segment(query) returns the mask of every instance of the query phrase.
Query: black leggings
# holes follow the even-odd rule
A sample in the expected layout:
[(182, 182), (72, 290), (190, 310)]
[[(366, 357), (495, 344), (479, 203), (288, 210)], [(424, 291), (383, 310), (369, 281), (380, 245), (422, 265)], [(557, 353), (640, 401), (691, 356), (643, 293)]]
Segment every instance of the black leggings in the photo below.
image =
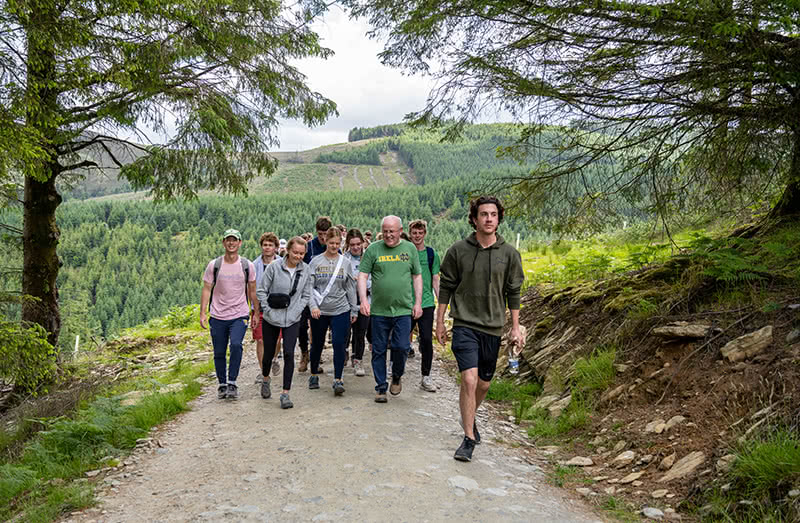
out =
[(299, 325), (299, 334), (298, 336), (301, 353), (306, 354), (309, 350), (309, 325), (311, 317), (309, 308), (305, 307), (301, 315), (301, 319)]
[(370, 317), (364, 315), (359, 312), (357, 319), (351, 326), (351, 336), (352, 358), (356, 360), (362, 360), (365, 349), (365, 338), (370, 321)]
[(269, 376), (270, 367), (277, 348), (277, 344), (281, 331), (283, 334), (283, 349), (284, 353), (283, 364), (283, 390), (290, 390), (294, 371), (294, 352), (300, 326), (300, 321), (290, 326), (285, 328), (274, 326), (265, 321), (262, 321), (262, 330), (264, 346), (264, 355), (262, 361), (262, 376)]
[(422, 316), (414, 321), (412, 318), (412, 333), (415, 325), (418, 325), (419, 341), (419, 349), (422, 357), (421, 366), (421, 372), (422, 376), (429, 376), (431, 371), (433, 355), (433, 328), (435, 307), (427, 307), (422, 309)]

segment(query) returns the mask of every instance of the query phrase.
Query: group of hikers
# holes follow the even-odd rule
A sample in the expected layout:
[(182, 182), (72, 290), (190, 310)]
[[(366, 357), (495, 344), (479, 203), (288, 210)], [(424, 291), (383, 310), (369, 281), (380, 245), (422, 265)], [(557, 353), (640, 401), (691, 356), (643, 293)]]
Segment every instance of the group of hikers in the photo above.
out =
[[(430, 375), (433, 357), (433, 335), (445, 347), (448, 336), (444, 318), (449, 305), (453, 323), (451, 348), (461, 373), (459, 401), (464, 438), (454, 457), (461, 461), (471, 461), (473, 449), (481, 441), (474, 415), (486, 395), (495, 372), (507, 307), (511, 316), (510, 343), (522, 346), (519, 324), (520, 294), (524, 277), (520, 254), (496, 232), (505, 212), (498, 197), (481, 196), (470, 201), (468, 220), (475, 232), (450, 246), (441, 262), (437, 251), (424, 244), (428, 226), (424, 220), (413, 220), (406, 235), (401, 218), (391, 215), (383, 217), (375, 242), (368, 231), (334, 225), (328, 216), (316, 219), (316, 237), (307, 234), (280, 241), (274, 233), (264, 233), (260, 238), (261, 255), (253, 263), (238, 255), (243, 240), (239, 230), (227, 229), (223, 234), (224, 255), (208, 262), (203, 277), (200, 312), (201, 327), (210, 329), (220, 399), (236, 399), (239, 395), (237, 383), (246, 329), (251, 324), (261, 371), (258, 381), (263, 399), (272, 398), (270, 371), (280, 373), (278, 355), (282, 344), (283, 378), (279, 402), (281, 409), (294, 407), (289, 395), (295, 368), (295, 348), (299, 343), (301, 354), (297, 372), (309, 371), (308, 389), (320, 388), (321, 357), (326, 338), (330, 333), (334, 370), (332, 389), (336, 397), (345, 393), (343, 374), (349, 360), (356, 376), (364, 376), (365, 339), (371, 344), (371, 370), (376, 384), (374, 402), (387, 403), (387, 391), (395, 397), (401, 393), (407, 358), (415, 356), (410, 344), (413, 330), (417, 327), (421, 360), (421, 389), (437, 392)], [(387, 351), (391, 351), (391, 373), (387, 376)]]

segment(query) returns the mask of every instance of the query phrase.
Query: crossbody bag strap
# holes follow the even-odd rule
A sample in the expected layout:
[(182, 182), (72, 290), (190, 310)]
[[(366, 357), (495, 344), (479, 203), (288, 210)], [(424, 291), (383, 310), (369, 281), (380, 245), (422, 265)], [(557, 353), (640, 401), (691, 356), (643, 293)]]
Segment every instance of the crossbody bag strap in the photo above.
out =
[(292, 297), (296, 292), (296, 291), (301, 273), (301, 271), (297, 267), (295, 274), (294, 280), (291, 291), (290, 290), (289, 296)]
[(316, 290), (314, 291), (320, 305), (330, 291), (337, 276), (343, 262), (344, 256), (340, 254), (338, 262), (334, 271), (326, 287), (322, 293), (317, 292)]

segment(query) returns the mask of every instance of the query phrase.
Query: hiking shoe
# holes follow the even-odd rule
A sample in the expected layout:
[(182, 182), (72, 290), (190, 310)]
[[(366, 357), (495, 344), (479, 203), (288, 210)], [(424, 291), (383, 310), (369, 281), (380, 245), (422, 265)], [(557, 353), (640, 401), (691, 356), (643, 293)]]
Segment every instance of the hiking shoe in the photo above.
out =
[(394, 378), (396, 377), (392, 377), (392, 382), (389, 389), (391, 394), (396, 396), (400, 394), (402, 390), (401, 378), (400, 377)]
[(281, 369), (280, 362), (279, 364), (278, 360), (273, 360), (272, 363), (271, 367), (271, 371), (273, 376), (276, 376), (280, 373)]
[(432, 380), (430, 376), (423, 376), (420, 383), (420, 387), (425, 391), (432, 392), (436, 393), (437, 389)]
[(414, 350), (412, 349), (410, 349), (408, 353), (407, 359), (414, 359), (416, 355)]
[(335, 380), (333, 384), (333, 389), (336, 396), (340, 396), (341, 395), (345, 392), (343, 381), (339, 380)]
[(387, 403), (387, 396), (385, 391), (381, 391), (383, 392), (377, 392), (374, 401), (377, 403)]
[(319, 377), (315, 375), (313, 375), (309, 377), (309, 389), (319, 389)]
[(227, 392), (228, 388), (226, 384), (223, 384), (218, 386), (218, 399), (226, 399), (227, 397)]
[(472, 454), (475, 446), (475, 441), (465, 436), (461, 444), (454, 454), (454, 459), (465, 462), (470, 462), (472, 458)]
[(235, 400), (239, 398), (239, 393), (237, 385), (233, 384), (228, 384), (227, 387), (227, 399), (231, 399)]
[(269, 379), (262, 381), (261, 389), (260, 394), (261, 392), (261, 397), (265, 399), (269, 399), (271, 396), (271, 386), (270, 388), (271, 380)]
[(263, 381), (263, 376), (259, 374), (255, 380), (255, 384), (261, 384)]
[(280, 396), (280, 405), (281, 409), (286, 409), (293, 408), (293, 404), (290, 399), (288, 393), (281, 393)]
[(365, 371), (363, 366), (361, 360), (354, 360), (355, 377), (356, 376), (361, 376), (361, 377), (365, 376)]
[(309, 360), (309, 353), (307, 352), (303, 352), (301, 356), (301, 359), (298, 365), (297, 370), (299, 372), (306, 372), (308, 368)]

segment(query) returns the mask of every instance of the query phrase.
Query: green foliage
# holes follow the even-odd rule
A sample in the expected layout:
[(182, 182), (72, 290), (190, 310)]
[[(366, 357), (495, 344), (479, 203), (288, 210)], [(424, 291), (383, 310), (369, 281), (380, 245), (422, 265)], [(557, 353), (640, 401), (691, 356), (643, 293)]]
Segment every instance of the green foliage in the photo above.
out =
[(735, 481), (745, 489), (746, 495), (759, 499), (769, 497), (772, 493), (787, 492), (800, 480), (800, 435), (795, 431), (784, 429), (770, 432), (763, 439), (747, 440), (736, 452), (737, 457), (731, 469), (730, 474)]
[(313, 161), (316, 163), (338, 163), (358, 165), (381, 165), (380, 154), (387, 151), (387, 142), (383, 140), (379, 140), (362, 146), (342, 150), (338, 150), (326, 153), (322, 153)]
[(521, 413), (520, 420), (526, 420), (529, 426), (527, 432), (528, 436), (538, 442), (547, 443), (556, 442), (559, 437), (570, 432), (574, 429), (586, 426), (589, 422), (591, 417), (589, 406), (579, 397), (574, 396), (569, 406), (557, 418), (553, 418), (546, 409), (538, 409), (530, 408), (526, 411)]
[(750, 282), (763, 279), (768, 269), (759, 254), (752, 254), (747, 251), (752, 251), (757, 247), (754, 240), (732, 237), (715, 240), (703, 235), (696, 234), (689, 246), (695, 251), (693, 255), (704, 267), (703, 274), (724, 283)]
[(166, 328), (171, 329), (176, 329), (187, 328), (196, 324), (199, 324), (199, 305), (195, 304), (181, 307), (177, 306), (171, 307), (161, 321), (162, 325)]
[(0, 506), (6, 506), (16, 497), (21, 493), (31, 488), (36, 482), (36, 475), (31, 469), (9, 464), (0, 464)]
[(562, 488), (568, 485), (578, 482), (582, 484), (591, 484), (591, 480), (586, 478), (582, 471), (577, 467), (556, 464), (548, 474), (547, 477), (549, 483), (557, 487)]
[(616, 372), (614, 366), (616, 355), (616, 347), (612, 346), (597, 348), (589, 358), (579, 358), (574, 364), (574, 378), (573, 395), (577, 392), (586, 395), (605, 390), (613, 383)]
[(41, 326), (34, 324), (27, 327), (18, 323), (4, 321), (0, 316), (0, 377), (12, 383), (21, 390), (36, 394), (38, 386), (51, 380), (56, 369), (55, 360), (55, 351), (47, 340), (47, 334)]
[(372, 138), (380, 138), (384, 137), (397, 136), (403, 133), (406, 126), (403, 124), (390, 124), (388, 125), (383, 125), (367, 128), (356, 127), (350, 130), (348, 134), (348, 142), (350, 142)]
[(491, 382), (487, 394), (486, 399), (494, 401), (519, 401), (525, 398), (537, 398), (541, 393), (541, 385), (534, 382), (527, 382), (522, 384), (518, 384), (511, 380), (497, 378)]

